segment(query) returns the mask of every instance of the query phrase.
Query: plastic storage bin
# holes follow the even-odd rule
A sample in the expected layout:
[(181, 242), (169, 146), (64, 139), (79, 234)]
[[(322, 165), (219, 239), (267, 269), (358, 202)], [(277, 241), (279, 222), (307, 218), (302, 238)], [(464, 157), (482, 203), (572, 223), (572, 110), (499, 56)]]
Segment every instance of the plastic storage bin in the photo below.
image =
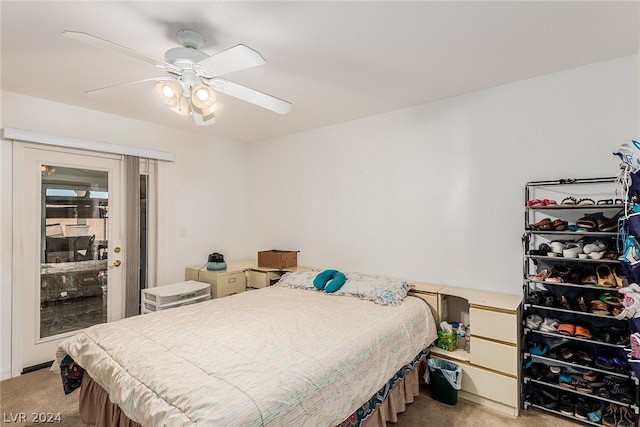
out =
[(431, 397), (435, 400), (450, 405), (454, 405), (457, 403), (458, 391), (461, 387), (462, 373), (461, 367), (454, 363), (444, 360), (435, 358), (427, 360), (429, 378), (427, 382), (431, 385)]

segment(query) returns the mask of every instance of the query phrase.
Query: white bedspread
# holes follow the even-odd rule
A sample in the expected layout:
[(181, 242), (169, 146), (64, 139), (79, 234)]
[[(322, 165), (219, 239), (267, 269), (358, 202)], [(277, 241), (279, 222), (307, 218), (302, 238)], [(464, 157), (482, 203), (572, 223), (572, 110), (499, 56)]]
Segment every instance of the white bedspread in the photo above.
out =
[(63, 342), (57, 352), (58, 363), (67, 353), (99, 384), (109, 393), (111, 400), (120, 406), (131, 419), (145, 426), (334, 426), (344, 420), (372, 396), (403, 366), (436, 339), (436, 328), (427, 304), (415, 297), (408, 297), (397, 307), (382, 306), (352, 297), (330, 296), (320, 292), (280, 287), (269, 287), (214, 300), (94, 326)]

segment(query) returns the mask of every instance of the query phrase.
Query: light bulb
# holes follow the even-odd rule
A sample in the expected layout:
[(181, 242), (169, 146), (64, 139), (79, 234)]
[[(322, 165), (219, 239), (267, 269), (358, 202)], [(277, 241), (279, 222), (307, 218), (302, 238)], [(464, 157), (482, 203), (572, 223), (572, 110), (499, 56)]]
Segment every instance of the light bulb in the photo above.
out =
[(172, 89), (168, 85), (164, 85), (162, 89), (163, 95), (164, 95), (169, 98), (173, 97), (175, 94)]
[(209, 94), (207, 90), (203, 88), (199, 88), (195, 93), (197, 97), (200, 101), (204, 101), (208, 100), (209, 96)]

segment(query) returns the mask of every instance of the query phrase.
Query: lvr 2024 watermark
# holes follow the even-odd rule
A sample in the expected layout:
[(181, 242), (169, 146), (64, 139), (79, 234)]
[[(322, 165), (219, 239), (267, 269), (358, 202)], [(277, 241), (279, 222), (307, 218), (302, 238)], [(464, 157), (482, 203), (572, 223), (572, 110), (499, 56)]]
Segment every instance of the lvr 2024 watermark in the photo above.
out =
[(34, 424), (57, 423), (62, 423), (62, 418), (60, 413), (38, 413), (34, 412), (30, 413), (22, 412), (4, 412), (2, 418), (4, 423), (8, 424), (15, 423), (30, 423)]

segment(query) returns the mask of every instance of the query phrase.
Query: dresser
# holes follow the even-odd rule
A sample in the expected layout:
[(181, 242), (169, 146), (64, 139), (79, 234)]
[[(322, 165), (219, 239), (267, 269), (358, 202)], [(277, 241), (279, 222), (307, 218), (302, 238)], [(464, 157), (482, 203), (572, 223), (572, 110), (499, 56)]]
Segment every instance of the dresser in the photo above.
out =
[(462, 370), (462, 387), (459, 393), (460, 397), (511, 415), (518, 416), (520, 404), (519, 377), (520, 368), (519, 345), (521, 296), (497, 293), (463, 288), (420, 283), (415, 283), (410, 293), (425, 300), (431, 307), (438, 326), (441, 321), (459, 322), (470, 326), (471, 334), (469, 351), (460, 350), (448, 351), (435, 347), (431, 351), (431, 357), (450, 361), (460, 366)]

